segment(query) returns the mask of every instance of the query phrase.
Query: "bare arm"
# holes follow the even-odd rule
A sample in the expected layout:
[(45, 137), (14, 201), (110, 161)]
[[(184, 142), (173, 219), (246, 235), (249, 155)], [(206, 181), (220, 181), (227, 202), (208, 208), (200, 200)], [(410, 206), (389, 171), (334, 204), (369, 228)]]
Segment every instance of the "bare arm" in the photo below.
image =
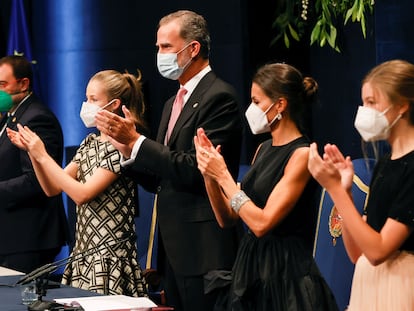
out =
[(305, 147), (298, 149), (294, 152), (285, 168), (284, 175), (276, 185), (272, 191), (263, 209), (259, 208), (250, 201), (245, 204), (240, 210), (240, 215), (253, 233), (258, 237), (263, 236), (275, 227), (289, 214), (301, 195), (310, 177), (310, 174), (307, 169), (307, 161), (309, 148)]
[(225, 177), (230, 188), (234, 189), (234, 193), (237, 193), (238, 187), (227, 168), (223, 158), (219, 152), (220, 146), (216, 150), (213, 146), (211, 142), (207, 137), (202, 129), (198, 129), (198, 135), (194, 137), (194, 142), (196, 150), (196, 156), (198, 167), (203, 175), (208, 196), (217, 221), (221, 227), (225, 227), (233, 225), (239, 217), (231, 208), (229, 202), (229, 197), (224, 193), (222, 188), (214, 177), (208, 175), (207, 171), (209, 163), (213, 166), (213, 162), (210, 162), (210, 157), (215, 157), (216, 161), (214, 163), (219, 167), (213, 168), (222, 172)]
[(342, 160), (343, 157), (337, 147), (329, 144), (325, 146), (325, 153), (323, 159), (318, 155), (316, 144), (312, 144), (309, 159), (308, 166), (312, 174), (315, 178), (329, 193), (343, 219), (347, 251), (352, 261), (356, 261), (358, 254), (363, 253), (373, 265), (378, 265), (384, 261), (399, 248), (411, 233), (411, 229), (407, 226), (392, 219), (388, 218), (383, 228), (378, 232), (368, 225), (361, 216), (355, 206), (348, 192), (343, 185), (341, 178), (343, 175), (336, 164), (340, 161), (344, 165), (343, 169), (349, 172), (350, 162), (349, 158)]
[(343, 188), (334, 186), (330, 186), (327, 190), (330, 194), (343, 219), (346, 227), (346, 231), (354, 243), (353, 248), (347, 249), (348, 254), (355, 256), (354, 252), (357, 246), (363, 254), (367, 257), (371, 264), (376, 265), (380, 264), (390, 257), (403, 243), (407, 239), (411, 232), (409, 227), (389, 217), (380, 232), (376, 231), (363, 220), (347, 194), (345, 193)]
[(27, 128), (18, 125), (19, 131), (18, 133), (8, 129), (8, 134), (11, 140), (15, 145), (28, 151), (37, 177), (43, 189), (48, 196), (53, 196), (63, 191), (78, 205), (88, 202), (104, 190), (114, 181), (118, 178), (118, 175), (108, 170), (102, 168), (98, 168), (92, 177), (85, 183), (80, 183), (76, 178), (77, 166), (75, 163), (71, 163), (63, 170), (50, 156), (46, 151), (42, 142), (38, 136)]
[(360, 256), (361, 256), (362, 252), (358, 245), (354, 240), (352, 236), (348, 230), (346, 225), (347, 224), (342, 221), (342, 235), (345, 248), (348, 255), (352, 263), (356, 263), (356, 262)]
[(232, 210), (229, 204), (229, 199), (223, 192), (221, 188), (217, 182), (209, 177), (205, 177), (205, 183), (210, 202), (217, 221), (222, 228), (230, 226), (236, 223), (239, 218), (237, 214)]
[[(284, 176), (274, 188), (263, 209), (258, 207), (251, 201), (243, 204), (239, 211), (239, 215), (256, 236), (261, 237), (275, 227), (291, 210), (297, 201), (305, 187), (310, 177), (307, 167), (307, 163), (309, 148), (300, 148), (295, 151), (285, 169)], [(237, 214), (232, 210), (229, 204), (229, 198), (232, 198), (240, 189), (229, 173), (221, 156), (215, 148), (207, 143), (199, 143), (207, 138), (202, 130), (199, 130), (197, 138), (195, 142), (197, 153), (197, 159), (199, 168), (203, 175), (213, 179), (216, 183), (216, 191), (210, 195), (217, 194), (218, 189), (222, 189), (221, 201), (217, 202), (217, 206), (220, 210), (220, 219), (235, 220)]]

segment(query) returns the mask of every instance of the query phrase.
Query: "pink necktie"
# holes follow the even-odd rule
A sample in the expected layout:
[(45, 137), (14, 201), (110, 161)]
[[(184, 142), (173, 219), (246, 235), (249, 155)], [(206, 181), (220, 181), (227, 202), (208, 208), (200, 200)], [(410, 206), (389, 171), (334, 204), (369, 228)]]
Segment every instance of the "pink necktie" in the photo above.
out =
[(183, 107), (183, 100), (184, 96), (187, 92), (187, 90), (183, 87), (181, 87), (178, 91), (174, 102), (172, 108), (172, 110), (169, 122), (168, 127), (165, 138), (165, 144), (167, 144), (172, 132), (176, 122), (180, 114)]

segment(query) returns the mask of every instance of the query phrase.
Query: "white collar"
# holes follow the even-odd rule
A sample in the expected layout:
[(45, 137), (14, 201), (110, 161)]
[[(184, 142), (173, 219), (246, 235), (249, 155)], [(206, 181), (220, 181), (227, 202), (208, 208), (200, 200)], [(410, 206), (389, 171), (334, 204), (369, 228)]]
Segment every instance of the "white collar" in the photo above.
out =
[(207, 66), (194, 76), (184, 85), (180, 85), (180, 87), (186, 87), (184, 88), (188, 91), (187, 92), (184, 97), (184, 102), (186, 102), (203, 77), (212, 70), (209, 64), (208, 66)]

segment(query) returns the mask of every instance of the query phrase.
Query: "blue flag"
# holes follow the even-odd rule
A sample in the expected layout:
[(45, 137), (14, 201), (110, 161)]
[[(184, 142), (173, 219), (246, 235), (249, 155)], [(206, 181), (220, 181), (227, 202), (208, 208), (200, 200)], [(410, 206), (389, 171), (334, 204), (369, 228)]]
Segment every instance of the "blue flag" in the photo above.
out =
[[(24, 0), (12, 0), (9, 29), (9, 33), (7, 51), (7, 55), (16, 55), (23, 56), (32, 63), (33, 73), (36, 78), (38, 74), (36, 66), (37, 62), (33, 58), (31, 46), (30, 33), (26, 18), (24, 3)], [(41, 97), (41, 87), (37, 78), (32, 81), (32, 86), (35, 92)]]
[(33, 61), (32, 56), (31, 44), (30, 39), (30, 35), (27, 23), (23, 0), (12, 0), (12, 5), (11, 10), (9, 32), (7, 51), (7, 55), (19, 55), (23, 56), (29, 60), (29, 61)]

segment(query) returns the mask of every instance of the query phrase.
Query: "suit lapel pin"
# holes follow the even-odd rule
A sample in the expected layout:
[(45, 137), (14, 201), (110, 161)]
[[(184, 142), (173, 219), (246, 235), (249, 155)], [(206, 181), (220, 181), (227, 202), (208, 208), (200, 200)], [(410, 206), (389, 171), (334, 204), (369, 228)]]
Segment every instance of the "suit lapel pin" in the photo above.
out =
[(192, 107), (195, 108), (197, 108), (199, 104), (197, 101), (196, 103), (194, 103)]
[(16, 119), (15, 115), (12, 119), (12, 122), (15, 123), (17, 119)]

